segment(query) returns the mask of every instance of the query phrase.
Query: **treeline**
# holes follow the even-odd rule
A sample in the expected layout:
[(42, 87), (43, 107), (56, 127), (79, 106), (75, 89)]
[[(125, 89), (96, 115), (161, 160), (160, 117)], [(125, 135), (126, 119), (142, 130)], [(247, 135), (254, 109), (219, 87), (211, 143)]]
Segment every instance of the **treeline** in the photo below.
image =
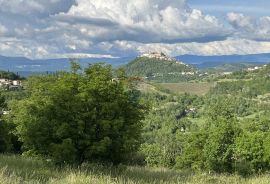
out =
[(240, 95), (244, 97), (251, 98), (256, 97), (260, 95), (262, 95), (270, 91), (270, 77), (268, 78), (269, 77), (265, 78), (260, 78), (248, 80), (231, 81), (227, 82), (222, 82), (218, 83), (216, 87), (212, 89), (211, 93), (214, 94), (223, 94)]
[(12, 80), (19, 80), (23, 79), (23, 78), (19, 76), (19, 75), (12, 72), (2, 71), (0, 71), (0, 78), (2, 78)]

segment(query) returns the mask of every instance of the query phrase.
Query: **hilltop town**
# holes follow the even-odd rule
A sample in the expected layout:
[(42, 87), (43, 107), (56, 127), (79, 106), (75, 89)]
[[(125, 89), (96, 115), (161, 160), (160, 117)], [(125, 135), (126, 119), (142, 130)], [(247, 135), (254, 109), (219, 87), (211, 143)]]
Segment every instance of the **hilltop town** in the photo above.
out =
[(142, 55), (138, 57), (145, 57), (153, 59), (163, 60), (168, 61), (174, 61), (178, 64), (184, 64), (183, 62), (179, 61), (176, 59), (168, 56), (162, 52), (152, 52), (143, 54)]

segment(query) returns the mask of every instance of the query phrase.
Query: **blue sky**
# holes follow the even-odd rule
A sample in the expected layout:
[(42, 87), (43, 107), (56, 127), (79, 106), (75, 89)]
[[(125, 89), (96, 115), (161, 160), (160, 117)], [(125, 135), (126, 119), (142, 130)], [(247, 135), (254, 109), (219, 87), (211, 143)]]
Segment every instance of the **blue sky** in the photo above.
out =
[(231, 1), (225, 0), (108, 0), (22, 0), (0, 0), (0, 55), (11, 56), (24, 56), (30, 58), (88, 57), (123, 57), (153, 51), (161, 51), (173, 56), (185, 54), (208, 55), (251, 54), (260, 53), (270, 53), (270, 6), (270, 0), (235, 0)]
[(218, 16), (224, 16), (229, 12), (236, 12), (243, 13), (254, 16), (269, 16), (270, 12), (269, 14), (270, 1), (264, 0), (189, 0), (188, 2), (192, 8), (196, 8), (201, 10), (207, 13)]
[(270, 1), (264, 0), (228, 0), (188, 0), (190, 7), (198, 9), (202, 11), (206, 14), (214, 15), (215, 16), (219, 18), (227, 26), (226, 17), (229, 11), (230, 12), (235, 12), (245, 14), (245, 15), (254, 17), (258, 18), (264, 16), (270, 16), (270, 11), (269, 9), (270, 5)]
[(270, 11), (269, 9), (270, 5), (270, 1), (264, 0), (229, 0), (231, 1), (225, 0), (189, 0), (188, 2), (192, 8), (200, 9), (201, 10), (205, 13), (217, 16), (221, 19), (225, 17), (228, 12), (236, 12), (245, 14), (256, 17), (266, 16), (270, 16)]

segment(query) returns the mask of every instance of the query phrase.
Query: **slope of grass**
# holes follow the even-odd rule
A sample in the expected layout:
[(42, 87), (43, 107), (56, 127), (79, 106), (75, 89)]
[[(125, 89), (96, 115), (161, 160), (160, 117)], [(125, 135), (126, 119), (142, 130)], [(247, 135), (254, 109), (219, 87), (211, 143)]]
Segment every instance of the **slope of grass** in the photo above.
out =
[(212, 83), (194, 83), (186, 82), (183, 82), (179, 83), (160, 83), (159, 85), (165, 89), (167, 89), (174, 93), (180, 94), (187, 93), (199, 95), (203, 95), (207, 93), (210, 89), (210, 88), (214, 86), (214, 84)]
[(158, 169), (153, 169), (142, 167), (127, 167), (123, 166), (115, 167), (107, 166), (109, 167), (86, 164), (78, 168), (73, 168), (67, 167), (58, 169), (49, 164), (39, 160), (23, 158), (19, 156), (14, 156), (0, 155), (0, 184), (41, 184), (45, 183), (54, 184), (146, 184), (150, 183), (157, 184), (172, 184), (176, 183), (193, 184), (197, 183), (204, 184), (214, 183), (243, 184), (252, 184), (256, 183), (260, 184), (269, 183), (270, 179), (270, 175), (255, 176), (247, 179), (234, 175), (213, 175), (201, 173), (200, 174), (196, 174), (189, 172), (174, 171), (160, 168)]
[(144, 82), (140, 82), (138, 85), (138, 90), (139, 90), (144, 93), (157, 93), (161, 95), (168, 95), (167, 93), (159, 89), (154, 85), (150, 83)]

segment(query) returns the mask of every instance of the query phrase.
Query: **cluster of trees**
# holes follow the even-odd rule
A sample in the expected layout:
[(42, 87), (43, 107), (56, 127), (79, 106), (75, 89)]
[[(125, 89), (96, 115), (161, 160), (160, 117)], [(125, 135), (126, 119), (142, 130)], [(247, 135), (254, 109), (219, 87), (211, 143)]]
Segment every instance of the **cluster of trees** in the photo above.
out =
[[(270, 91), (270, 82), (267, 72), (269, 67), (266, 67), (261, 70), (250, 73), (241, 72), (241, 75), (252, 75), (252, 78), (241, 78), (241, 80), (229, 80), (226, 82), (219, 82), (206, 96), (202, 97), (187, 95), (183, 95), (176, 97), (166, 96), (152, 95), (152, 99), (147, 97), (148, 100), (158, 102), (155, 106), (158, 107), (151, 110), (144, 122), (143, 136), (145, 139), (140, 150), (145, 157), (146, 163), (151, 166), (158, 166), (175, 168), (179, 169), (206, 170), (218, 172), (237, 172), (244, 175), (261, 172), (269, 170), (270, 158), (269, 156), (270, 152), (269, 140), (270, 134), (269, 99), (267, 95)], [(195, 109), (195, 112), (189, 109)]]
[[(137, 149), (140, 144), (140, 140), (141, 120), (143, 119), (146, 108), (140, 101), (138, 91), (134, 89), (130, 83), (121, 72), (117, 72), (117, 79), (113, 80), (114, 72), (110, 66), (97, 64), (91, 65), (82, 71), (76, 63), (73, 63), (71, 72), (63, 72), (56, 75), (39, 76), (30, 78), (27, 83), (26, 89), (27, 93), (26, 98), (10, 102), (9, 108), (10, 112), (6, 119), (5, 123), (0, 123), (1, 129), (0, 140), (1, 143), (0, 152), (9, 151), (7, 144), (11, 145), (11, 134), (13, 134), (21, 144), (21, 152), (25, 155), (37, 156), (50, 159), (58, 164), (69, 163), (71, 164), (97, 160), (118, 163)], [(7, 125), (10, 127), (8, 130)]]
[[(141, 146), (140, 152), (145, 156), (146, 163), (151, 166), (168, 167), (180, 169), (204, 170), (219, 172), (226, 172), (230, 173), (235, 172), (245, 175), (269, 170), (270, 158), (270, 146), (269, 142), (270, 134), (270, 121), (268, 112), (258, 118), (244, 119), (238, 119), (239, 115), (235, 108), (235, 99), (227, 96), (211, 96), (211, 99), (188, 95), (183, 95), (175, 99), (168, 97), (163, 98), (163, 104), (168, 104), (167, 109), (163, 106), (159, 105), (160, 109), (153, 109), (145, 119), (143, 133), (144, 142)], [(194, 113), (187, 110), (191, 107), (194, 109), (201, 109)], [(201, 122), (196, 122), (192, 119), (203, 118)], [(159, 96), (156, 94), (153, 99)]]
[(243, 80), (233, 81), (223, 82), (219, 82), (216, 87), (212, 89), (211, 94), (222, 94), (239, 95), (248, 98), (253, 98), (259, 96), (257, 95), (262, 95), (270, 91), (270, 81), (268, 77), (266, 78), (257, 78), (250, 80)]
[[(209, 63), (209, 65), (205, 70), (208, 72), (213, 73), (230, 72), (234, 72), (234, 74), (246, 73), (245, 72), (245, 70), (250, 67), (254, 67), (257, 65), (246, 63), (229, 63), (221, 64), (217, 66), (211, 66), (211, 63)], [(214, 65), (216, 64), (215, 62)]]
[(182, 132), (188, 132), (192, 130), (192, 129), (196, 129), (197, 125), (191, 122), (189, 118), (196, 116), (194, 111), (189, 111), (189, 109), (197, 109), (201, 107), (203, 102), (202, 98), (197, 96), (189, 95), (182, 95), (177, 97), (171, 96), (166, 96), (157, 94), (153, 94), (151, 98), (149, 94), (143, 98), (147, 97), (148, 101), (159, 102), (154, 106), (158, 108), (153, 108), (146, 117), (144, 121), (143, 134), (143, 143), (140, 150), (143, 155), (144, 155), (146, 163), (151, 166), (173, 167), (176, 163), (176, 158), (181, 152), (181, 142), (177, 141), (177, 134)]
[(0, 78), (2, 78), (12, 80), (18, 80), (22, 79), (20, 76), (12, 72), (2, 71), (0, 71)]
[(230, 106), (230, 99), (219, 99), (218, 103), (213, 104), (210, 108), (208, 116), (209, 118), (206, 125), (195, 131), (192, 131), (188, 134), (179, 134), (178, 139), (184, 142), (182, 149), (182, 154), (177, 157), (176, 167), (181, 168), (187, 168), (206, 169), (218, 172), (238, 172), (243, 175), (269, 170), (270, 157), (269, 159), (270, 150), (269, 143), (270, 131), (269, 127), (270, 123), (269, 116), (258, 118), (260, 119), (248, 120), (244, 120), (242, 121), (238, 120)]
[[(261, 65), (256, 67), (258, 67), (258, 68), (252, 71), (242, 70), (236, 71), (231, 74), (233, 75), (223, 76), (223, 78), (232, 79), (257, 79), (268, 78), (269, 76), (270, 69), (270, 65)], [(256, 66), (250, 66), (249, 67), (253, 68)]]

